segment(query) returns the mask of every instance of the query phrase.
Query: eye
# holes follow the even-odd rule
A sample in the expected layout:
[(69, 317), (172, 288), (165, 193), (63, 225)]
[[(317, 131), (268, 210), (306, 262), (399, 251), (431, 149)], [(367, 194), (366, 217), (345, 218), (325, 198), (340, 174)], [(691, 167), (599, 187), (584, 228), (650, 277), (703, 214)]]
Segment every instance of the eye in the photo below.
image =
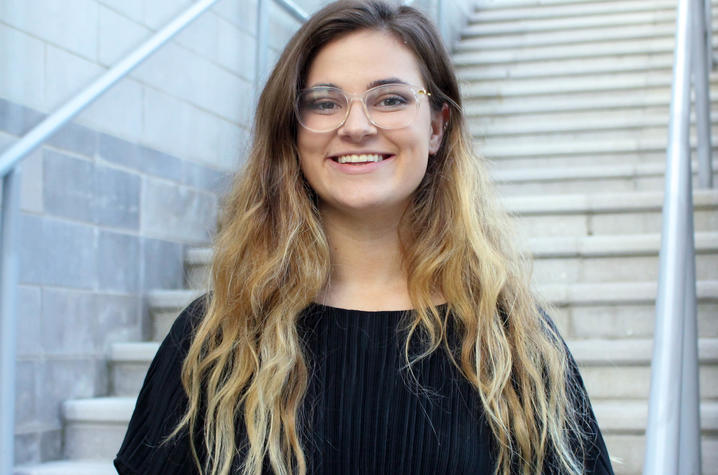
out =
[(341, 110), (342, 106), (338, 101), (327, 98), (319, 98), (308, 102), (305, 106), (310, 111), (314, 113), (323, 114), (331, 114)]
[(387, 95), (380, 98), (374, 106), (381, 107), (392, 108), (397, 107), (408, 104), (407, 99), (399, 95)]
[(378, 112), (389, 112), (403, 110), (415, 102), (412, 90), (404, 85), (388, 85), (378, 87), (371, 91), (367, 98), (367, 105)]

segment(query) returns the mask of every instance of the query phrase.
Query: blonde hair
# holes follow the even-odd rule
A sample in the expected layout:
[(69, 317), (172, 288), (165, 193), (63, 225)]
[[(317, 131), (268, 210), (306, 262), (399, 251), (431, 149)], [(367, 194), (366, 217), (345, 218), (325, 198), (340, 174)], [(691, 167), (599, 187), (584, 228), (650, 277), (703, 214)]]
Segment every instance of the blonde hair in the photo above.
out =
[[(497, 443), (497, 473), (541, 473), (550, 462), (563, 472), (581, 474), (582, 463), (580, 423), (570, 389), (567, 353), (559, 336), (543, 317), (531, 292), (523, 256), (513, 248), (510, 221), (498, 207), (481, 159), (473, 154), (470, 137), (463, 119), (458, 85), (448, 55), (431, 23), (417, 9), (394, 7), (379, 1), (342, 1), (325, 6), (300, 28), (283, 52), (260, 97), (254, 124), (254, 141), (244, 172), (240, 174), (226, 203), (211, 272), (213, 291), (208, 297), (206, 314), (197, 328), (182, 370), (182, 381), (189, 401), (186, 413), (172, 435), (187, 428), (198, 470), (213, 474), (228, 474), (241, 451), (243, 475), (259, 474), (267, 460), (275, 474), (306, 474), (307, 462), (299, 439), (302, 401), (308, 385), (308, 369), (296, 324), (301, 313), (324, 289), (330, 272), (331, 256), (314, 197), (299, 168), (293, 103), (315, 55), (328, 42), (363, 28), (394, 33), (415, 54), (435, 111), (447, 103), (451, 113), (439, 151), (430, 159), (427, 172), (402, 220), (400, 237), (413, 309), (403, 353), (408, 367), (441, 347), (475, 390)], [(420, 334), (426, 343), (423, 353), (410, 360), (409, 341)], [(446, 335), (449, 324), (457, 328), (460, 345), (452, 348)], [(193, 441), (199, 433), (207, 456), (202, 465)], [(237, 423), (246, 430), (246, 447), (238, 447)], [(440, 310), (431, 301), (438, 291), (449, 304)]]

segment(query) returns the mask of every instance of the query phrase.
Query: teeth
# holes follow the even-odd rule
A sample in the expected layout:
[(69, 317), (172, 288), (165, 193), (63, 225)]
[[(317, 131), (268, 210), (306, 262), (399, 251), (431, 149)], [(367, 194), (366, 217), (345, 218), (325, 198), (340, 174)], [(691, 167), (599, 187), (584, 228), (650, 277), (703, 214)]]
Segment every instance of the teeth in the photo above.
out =
[(378, 162), (384, 159), (383, 158), (382, 155), (376, 154), (360, 154), (358, 155), (346, 155), (338, 157), (337, 158), (338, 163), (342, 164), (345, 163), (353, 163), (374, 162)]

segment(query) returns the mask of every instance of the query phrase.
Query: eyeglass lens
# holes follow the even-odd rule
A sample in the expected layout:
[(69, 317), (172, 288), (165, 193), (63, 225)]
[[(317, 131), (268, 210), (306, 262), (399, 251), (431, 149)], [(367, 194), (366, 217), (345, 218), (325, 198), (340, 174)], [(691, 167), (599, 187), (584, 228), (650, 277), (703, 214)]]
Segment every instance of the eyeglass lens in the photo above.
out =
[[(413, 121), (417, 114), (418, 106), (415, 93), (412, 87), (404, 84), (389, 84), (370, 89), (364, 94), (363, 99), (369, 118), (376, 126), (387, 129), (393, 129), (405, 127)], [(347, 96), (341, 89), (330, 87), (317, 87), (302, 91), (298, 97), (297, 104), (298, 120), (306, 128), (315, 131), (331, 131), (340, 126), (347, 116), (349, 108), (349, 100)]]

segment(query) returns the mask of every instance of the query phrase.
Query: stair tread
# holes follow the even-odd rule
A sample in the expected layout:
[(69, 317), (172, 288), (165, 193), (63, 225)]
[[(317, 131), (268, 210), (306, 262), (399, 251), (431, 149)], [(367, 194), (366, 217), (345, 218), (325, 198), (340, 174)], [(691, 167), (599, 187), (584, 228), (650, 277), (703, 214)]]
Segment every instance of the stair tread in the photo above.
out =
[[(603, 433), (620, 432), (645, 432), (648, 410), (648, 400), (626, 400), (596, 400), (591, 403)], [(718, 402), (702, 400), (701, 405), (701, 426), (704, 431), (713, 431), (718, 430)]]
[(109, 357), (109, 361), (115, 363), (121, 363), (144, 362), (152, 359), (158, 350), (160, 343), (153, 341), (147, 341), (145, 342), (123, 342), (113, 343), (110, 348)]
[[(523, 215), (530, 214), (592, 212), (621, 212), (636, 211), (661, 210), (663, 205), (664, 191), (631, 191), (629, 192), (620, 192), (585, 194), (528, 195), (506, 197), (502, 198), (502, 203), (509, 211)], [(718, 189), (698, 189), (693, 192), (695, 208), (715, 207), (718, 203)]]
[(111, 460), (101, 460), (63, 460), (46, 462), (38, 464), (22, 465), (14, 467), (13, 471), (14, 475), (118, 475)]
[(627, 0), (619, 1), (612, 1), (566, 3), (535, 4), (515, 5), (509, 8), (495, 8), (479, 7), (476, 12), (471, 15), (469, 19), (470, 24), (521, 19), (537, 19), (567, 17), (581, 17), (597, 15), (618, 14), (646, 11), (653, 12), (661, 10), (671, 11), (675, 10), (675, 2), (668, 0), (654, 0), (647, 2), (640, 0)]
[(149, 305), (155, 309), (164, 308), (173, 308), (177, 306), (179, 302), (186, 302), (186, 304), (199, 297), (205, 293), (205, 291), (196, 289), (169, 289), (165, 290), (153, 290), (147, 293), (147, 300)]
[(672, 37), (675, 33), (675, 25), (669, 21), (658, 25), (652, 24), (617, 26), (611, 26), (596, 28), (585, 28), (574, 30), (552, 31), (545, 31), (530, 33), (522, 33), (507, 35), (483, 36), (463, 39), (456, 44), (454, 48), (456, 52), (475, 49), (482, 50), (547, 46), (557, 46), (570, 44), (600, 42), (612, 39), (617, 41), (665, 37)]
[[(631, 164), (584, 166), (579, 166), (570, 168), (560, 167), (521, 168), (491, 170), (493, 181), (499, 183), (549, 181), (567, 181), (579, 179), (618, 178), (631, 178), (641, 176), (663, 176), (665, 172), (665, 163), (644, 163), (640, 164)], [(718, 171), (718, 158), (713, 163), (713, 169)], [(694, 171), (698, 167), (694, 164)]]
[(130, 418), (135, 406), (136, 401), (136, 397), (105, 396), (107, 397), (102, 397), (75, 399), (65, 400), (62, 405), (62, 411), (65, 422), (94, 422), (117, 423), (126, 423)]
[[(650, 365), (653, 352), (653, 338), (619, 338), (615, 339), (591, 338), (582, 340), (566, 340), (568, 345), (574, 357), (581, 366), (595, 366), (608, 364), (612, 366), (625, 365)], [(718, 338), (710, 337), (700, 337), (699, 342), (699, 356), (702, 363), (718, 363)]]
[(675, 12), (671, 10), (658, 10), (658, 11), (614, 12), (584, 16), (567, 16), (551, 18), (541, 18), (525, 19), (521, 18), (468, 23), (461, 33), (461, 37), (465, 39), (479, 37), (489, 37), (499, 35), (533, 34), (542, 32), (573, 31), (585, 29), (607, 27), (621, 25), (626, 26), (665, 23), (675, 23)]
[[(621, 282), (557, 283), (537, 285), (538, 293), (554, 305), (569, 304), (598, 305), (616, 305), (631, 304), (654, 303), (657, 292), (657, 282)], [(697, 296), (698, 300), (709, 300), (718, 303), (718, 280), (698, 280), (696, 284)]]

